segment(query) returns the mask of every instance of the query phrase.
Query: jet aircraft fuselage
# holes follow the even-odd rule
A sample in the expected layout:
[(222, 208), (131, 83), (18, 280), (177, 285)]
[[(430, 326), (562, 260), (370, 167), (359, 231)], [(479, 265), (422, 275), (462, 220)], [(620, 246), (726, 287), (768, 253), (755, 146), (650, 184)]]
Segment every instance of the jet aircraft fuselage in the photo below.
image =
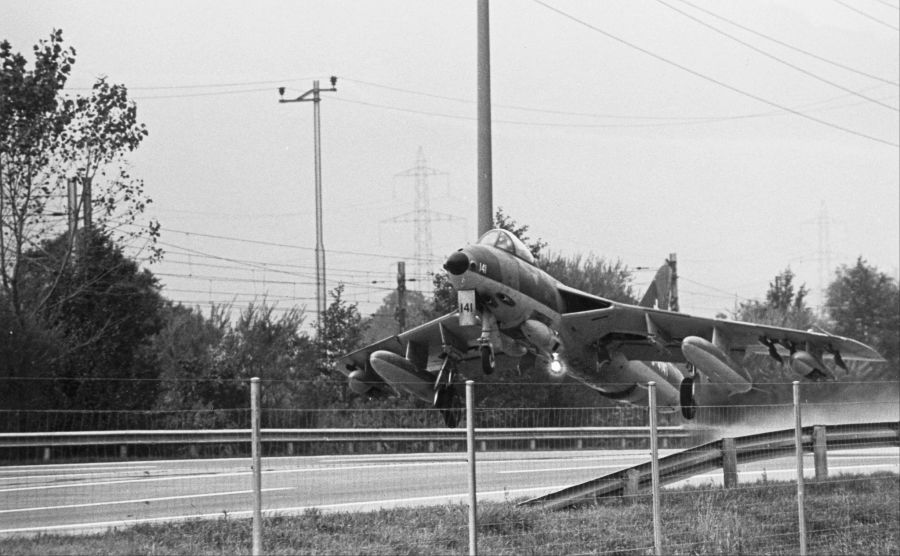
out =
[(846, 370), (841, 353), (857, 359), (880, 360), (876, 351), (854, 340), (824, 333), (702, 317), (615, 302), (568, 287), (537, 267), (530, 251), (514, 234), (498, 228), (485, 233), (478, 241), (451, 254), (443, 265), (459, 297), (459, 311), (380, 341), (341, 358), (352, 389), (360, 394), (383, 392), (389, 387), (433, 402), (443, 413), (448, 425), (458, 423), (458, 369), (479, 358), (483, 375), (494, 372), (498, 353), (517, 360), (520, 370), (543, 365), (554, 375), (567, 376), (616, 401), (633, 404), (647, 404), (647, 384), (656, 382), (659, 408), (680, 409), (686, 418), (693, 418), (696, 404), (730, 404), (733, 396), (749, 392), (758, 380), (742, 366), (745, 352), (766, 353), (780, 365), (787, 363), (795, 377), (810, 381), (829, 381), (835, 378), (823, 357), (832, 356), (835, 365)]

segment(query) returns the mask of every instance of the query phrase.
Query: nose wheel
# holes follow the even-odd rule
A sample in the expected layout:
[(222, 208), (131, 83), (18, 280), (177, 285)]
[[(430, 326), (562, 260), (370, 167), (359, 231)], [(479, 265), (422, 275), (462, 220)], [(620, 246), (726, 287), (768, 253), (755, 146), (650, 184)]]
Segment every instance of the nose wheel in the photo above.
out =
[(494, 371), (496, 362), (493, 350), (490, 345), (482, 345), (480, 349), (482, 371), (486, 375), (490, 375)]

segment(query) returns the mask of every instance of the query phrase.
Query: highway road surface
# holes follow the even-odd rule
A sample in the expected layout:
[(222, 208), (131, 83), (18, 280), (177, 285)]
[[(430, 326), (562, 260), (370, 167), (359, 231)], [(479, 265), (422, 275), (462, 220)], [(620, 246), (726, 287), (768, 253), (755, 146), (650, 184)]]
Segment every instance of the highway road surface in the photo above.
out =
[[(0, 536), (35, 534), (39, 532), (88, 532), (146, 522), (199, 518), (250, 517), (252, 505), (250, 460), (246, 458), (223, 459), (107, 462), (0, 467)], [(265, 515), (298, 513), (314, 507), (324, 511), (359, 511), (391, 507), (441, 504), (467, 501), (467, 466), (464, 453), (436, 454), (417, 454), (275, 457), (263, 459), (263, 510)], [(648, 450), (616, 451), (479, 452), (476, 473), (480, 500), (526, 499), (585, 481), (650, 460)], [(900, 448), (880, 448), (828, 452), (829, 475), (886, 471), (900, 472)], [(796, 465), (792, 457), (739, 465), (739, 481), (754, 482), (764, 474), (770, 480), (790, 480), (796, 476)], [(721, 470), (684, 480), (677, 485), (722, 483)], [(812, 455), (805, 457), (805, 476), (814, 476)]]

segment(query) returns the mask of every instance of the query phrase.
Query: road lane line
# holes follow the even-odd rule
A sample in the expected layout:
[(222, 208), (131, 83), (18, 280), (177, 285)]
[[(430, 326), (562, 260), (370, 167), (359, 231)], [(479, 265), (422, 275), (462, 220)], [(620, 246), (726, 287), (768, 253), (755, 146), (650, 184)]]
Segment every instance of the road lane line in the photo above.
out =
[[(67, 509), (92, 507), (124, 504), (156, 502), (200, 498), (246, 494), (252, 494), (253, 490), (242, 490), (240, 491), (220, 492), (212, 493), (150, 498), (89, 503), (54, 506), (23, 508), (4, 510), (0, 510), (0, 514), (23, 512)], [(276, 488), (261, 489), (262, 492), (270, 492), (296, 489), (296, 487), (280, 487)]]
[[(74, 467), (72, 471), (79, 471), (83, 473), (102, 472), (115, 471), (120, 472), (134, 470), (155, 469), (160, 466), (154, 465), (132, 465), (126, 466), (87, 467), (83, 468)], [(40, 466), (30, 466), (28, 467), (21, 467), (13, 469), (6, 467), (0, 468), (0, 476), (17, 477), (22, 475), (39, 471), (47, 471), (49, 476), (54, 470)], [(66, 469), (59, 469), (60, 473), (66, 472)]]
[[(26, 533), (73, 532), (88, 533), (94, 531), (104, 531), (110, 528), (135, 525), (145, 523), (191, 521), (189, 520), (222, 519), (223, 512), (216, 513), (110, 521), (102, 522), (18, 528), (14, 529), (0, 529), (0, 535), (10, 535)], [(335, 511), (356, 506), (383, 507), (384, 503), (397, 505), (413, 502), (419, 503), (428, 501), (445, 502), (464, 501), (468, 499), (468, 493), (381, 500), (366, 501), (272, 509), (263, 510), (263, 516), (280, 516), (289, 513), (300, 513), (312, 509)], [(560, 485), (517, 489), (508, 489), (489, 491), (479, 493), (479, 498), (505, 496), (513, 493), (520, 493), (558, 490), (572, 485)], [(252, 510), (229, 511), (228, 516), (232, 518), (247, 518), (252, 516)]]
[(627, 464), (621, 464), (619, 465), (601, 465), (593, 466), (571, 467), (560, 467), (536, 469), (510, 470), (504, 470), (493, 472), (499, 474), (520, 474), (531, 473), (554, 472), (561, 471), (584, 470), (617, 469), (625, 469), (631, 466)]
[[(119, 484), (166, 481), (248, 476), (253, 472), (249, 469), (244, 471), (160, 476), (161, 477), (144, 477), (118, 480), (98, 481), (90, 483), (82, 482), (77, 482), (69, 484), (59, 484), (10, 488), (0, 488), (0, 493), (28, 491), (45, 489), (72, 488), (95, 486), (102, 486)], [(330, 472), (340, 472), (348, 470), (371, 470), (375, 468), (394, 467), (417, 467), (452, 464), (457, 465), (466, 465), (466, 460), (432, 463), (413, 463), (378, 465), (341, 466), (333, 467), (307, 468), (302, 467), (287, 469), (265, 469), (261, 472), (265, 475), (319, 472), (325, 471)]]
[[(86, 476), (91, 477), (112, 476), (121, 475), (128, 470), (121, 470), (117, 471), (91, 472), (79, 473), (53, 474), (47, 475), (25, 475), (5, 477), (0, 476), (0, 481), (10, 482), (13, 481), (26, 481), (42, 479), (57, 479), (82, 477)], [(131, 471), (142, 471), (138, 469), (136, 470), (130, 470)]]

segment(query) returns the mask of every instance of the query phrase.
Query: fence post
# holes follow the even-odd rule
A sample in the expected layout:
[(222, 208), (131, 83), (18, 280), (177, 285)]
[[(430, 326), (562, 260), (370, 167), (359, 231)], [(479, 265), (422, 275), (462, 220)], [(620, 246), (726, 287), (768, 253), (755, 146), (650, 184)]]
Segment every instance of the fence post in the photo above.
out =
[(648, 383), (649, 403), (650, 437), (651, 461), (651, 476), (652, 498), (653, 526), (655, 553), (658, 556), (662, 555), (661, 536), (659, 474), (658, 451), (657, 422), (656, 384), (653, 380)]
[(469, 469), (468, 477), (469, 495), (469, 556), (477, 556), (477, 511), (475, 449), (474, 426), (474, 382), (468, 379), (465, 384), (466, 386), (466, 414), (468, 465)]
[(623, 481), (624, 485), (623, 486), (624, 495), (631, 504), (636, 504), (638, 500), (637, 497), (640, 491), (640, 471), (634, 468), (631, 468), (626, 471)]
[(795, 446), (797, 473), (797, 494), (800, 544), (800, 555), (805, 556), (807, 553), (806, 538), (805, 509), (805, 495), (803, 471), (803, 455), (802, 434), (799, 381), (793, 381), (793, 397), (795, 428)]
[(827, 467), (827, 440), (826, 427), (822, 425), (816, 425), (813, 430), (813, 447), (814, 457), (815, 477), (816, 481), (821, 481), (827, 479), (828, 474)]
[(258, 556), (262, 554), (261, 476), (260, 409), (260, 389), (259, 378), (253, 377), (251, 381), (251, 446), (252, 468), (253, 509), (252, 526), (252, 556)]
[(725, 488), (733, 488), (737, 486), (738, 479), (737, 470), (737, 462), (735, 440), (734, 438), (723, 438), (721, 442), (722, 450), (722, 463), (724, 479), (724, 484)]

